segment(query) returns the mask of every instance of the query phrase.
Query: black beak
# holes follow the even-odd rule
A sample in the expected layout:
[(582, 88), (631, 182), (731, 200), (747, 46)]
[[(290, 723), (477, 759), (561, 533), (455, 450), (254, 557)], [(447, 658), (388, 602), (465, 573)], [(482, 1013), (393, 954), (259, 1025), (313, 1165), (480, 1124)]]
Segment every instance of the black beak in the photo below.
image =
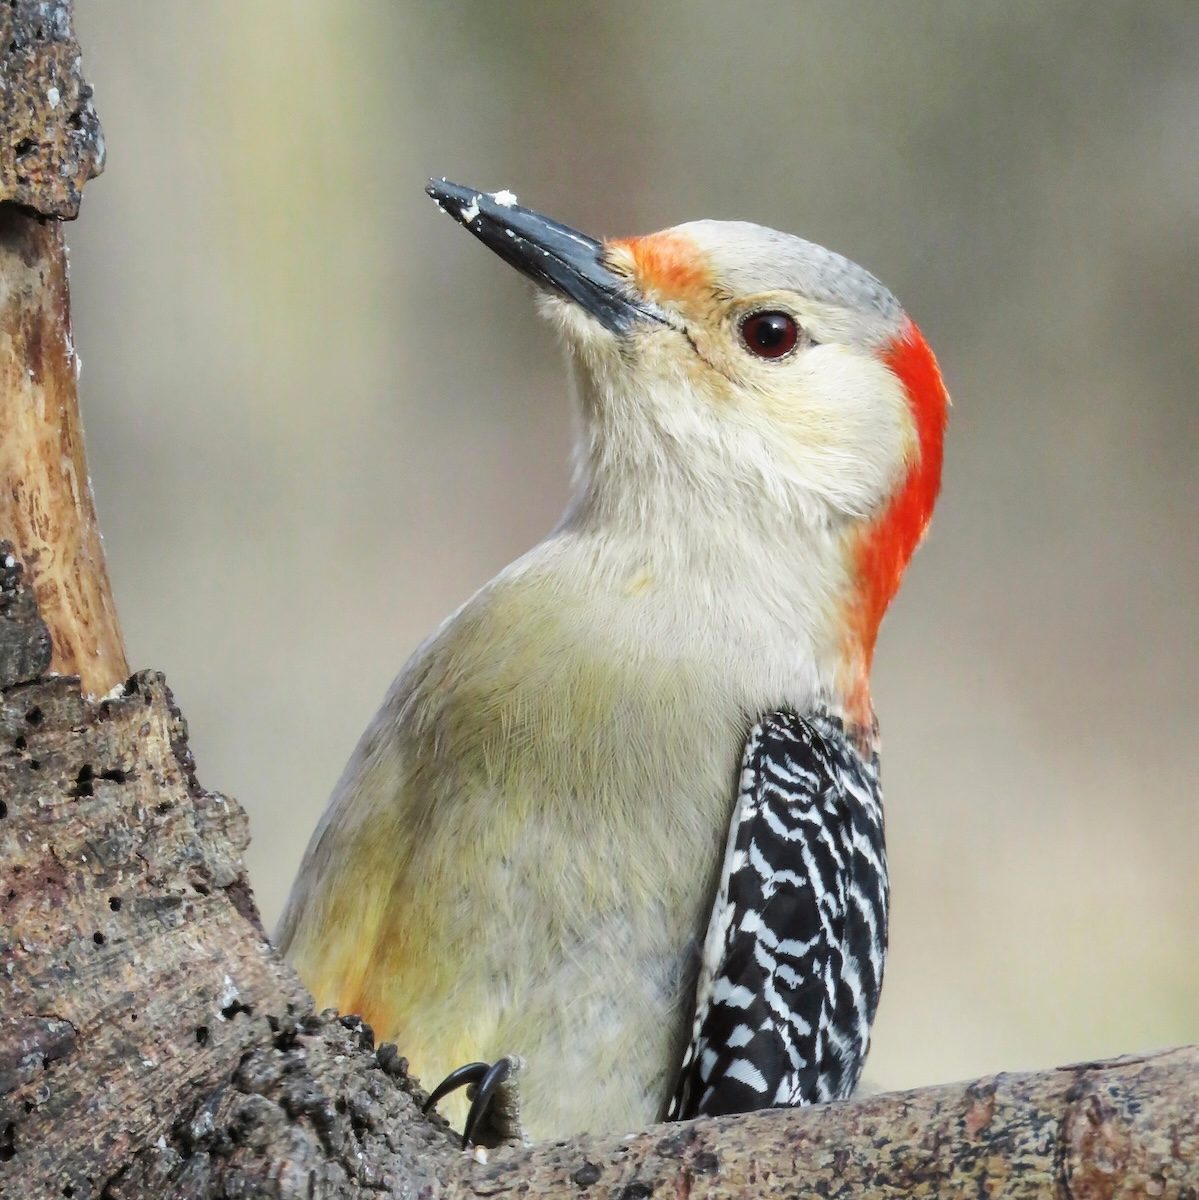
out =
[(663, 311), (631, 290), (627, 282), (607, 268), (602, 259), (603, 243), (517, 204), (509, 192), (484, 193), (442, 180), (430, 180), (426, 190), (441, 209), (453, 217), (501, 257), (531, 279), (571, 299), (613, 333), (621, 333), (646, 320), (669, 324)]

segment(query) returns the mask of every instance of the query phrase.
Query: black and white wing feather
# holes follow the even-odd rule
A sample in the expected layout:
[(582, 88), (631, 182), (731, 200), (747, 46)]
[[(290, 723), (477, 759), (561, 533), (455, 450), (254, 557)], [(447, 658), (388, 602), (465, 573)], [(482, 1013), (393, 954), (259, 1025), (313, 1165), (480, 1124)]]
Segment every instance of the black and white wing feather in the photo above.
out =
[(761, 719), (748, 736), (720, 882), (703, 951), (692, 1037), (667, 1114), (669, 1120), (847, 1098), (859, 1080), (881, 987), (885, 953), (888, 891), (877, 757), (859, 754), (838, 718), (822, 711), (804, 716), (781, 710)]

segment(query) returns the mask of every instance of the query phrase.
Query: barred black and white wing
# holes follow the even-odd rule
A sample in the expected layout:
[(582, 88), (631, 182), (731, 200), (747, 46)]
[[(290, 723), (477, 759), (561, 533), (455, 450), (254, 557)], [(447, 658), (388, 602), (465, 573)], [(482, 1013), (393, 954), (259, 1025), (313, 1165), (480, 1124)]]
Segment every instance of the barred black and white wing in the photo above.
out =
[(666, 1116), (674, 1120), (847, 1098), (858, 1084), (879, 996), (885, 956), (888, 889), (877, 756), (863, 757), (847, 737), (842, 722), (831, 714), (778, 711), (759, 721), (748, 737), (718, 892), (709, 925), (699, 977), (693, 1033)]

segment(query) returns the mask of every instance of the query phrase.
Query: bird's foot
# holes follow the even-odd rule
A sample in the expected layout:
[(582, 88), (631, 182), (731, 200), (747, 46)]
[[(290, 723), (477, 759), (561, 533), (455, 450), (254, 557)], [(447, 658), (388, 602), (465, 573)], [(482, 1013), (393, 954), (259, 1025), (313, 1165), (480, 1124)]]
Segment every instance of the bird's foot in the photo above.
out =
[(507, 1144), (526, 1145), (530, 1142), (522, 1126), (518, 1079), (525, 1066), (524, 1060), (517, 1055), (505, 1055), (494, 1063), (476, 1062), (465, 1065), (450, 1073), (434, 1088), (422, 1109), (427, 1113), (443, 1098), (459, 1088), (470, 1084), (471, 1105), (463, 1128), (463, 1149), (472, 1144), (491, 1147)]

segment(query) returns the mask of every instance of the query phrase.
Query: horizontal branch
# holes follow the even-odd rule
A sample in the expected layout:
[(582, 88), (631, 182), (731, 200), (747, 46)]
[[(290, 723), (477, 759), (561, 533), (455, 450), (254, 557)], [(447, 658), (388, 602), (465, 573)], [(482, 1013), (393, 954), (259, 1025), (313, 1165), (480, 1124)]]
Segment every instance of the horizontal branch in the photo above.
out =
[(847, 1102), (656, 1127), (630, 1136), (587, 1137), (525, 1151), (495, 1153), (487, 1164), (461, 1167), (447, 1197), (479, 1197), (513, 1193), (528, 1196), (586, 1196), (588, 1200), (634, 1200), (641, 1197), (686, 1197), (724, 1200), (815, 1195), (827, 1200), (855, 1197), (1003, 1197), (1007, 1200), (1109, 1200), (1114, 1197), (1173, 1197), (1195, 1200), (1199, 1181), (1199, 1047), (1187, 1047), (1145, 1056), (1079, 1064), (1041, 1073), (1000, 1076)]

